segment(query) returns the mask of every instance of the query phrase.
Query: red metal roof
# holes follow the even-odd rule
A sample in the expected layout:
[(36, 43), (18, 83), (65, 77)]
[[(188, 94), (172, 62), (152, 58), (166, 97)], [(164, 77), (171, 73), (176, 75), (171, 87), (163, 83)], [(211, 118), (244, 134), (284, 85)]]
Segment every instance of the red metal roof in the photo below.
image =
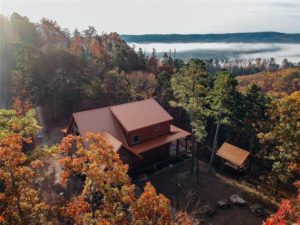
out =
[(101, 133), (103, 137), (107, 142), (109, 144), (112, 146), (113, 146), (115, 152), (118, 152), (122, 146), (122, 142), (121, 142), (114, 137), (112, 135), (105, 131), (102, 131)]
[(171, 124), (170, 133), (138, 144), (129, 148), (119, 123), (127, 130), (129, 131), (159, 123), (172, 120), (173, 118), (153, 99), (146, 100), (108, 107), (74, 113), (73, 117), (77, 125), (79, 133), (84, 138), (87, 132), (101, 133), (114, 148), (117, 151), (123, 146), (135, 155), (141, 158), (140, 153), (147, 151), (165, 144), (177, 139), (191, 135), (190, 133), (172, 125)]
[(149, 99), (135, 102), (133, 102), (119, 105), (110, 107), (112, 112), (119, 122), (127, 132), (139, 129), (145, 127), (168, 121), (170, 121), (174, 118), (168, 113), (152, 98)]
[(121, 129), (115, 119), (110, 110), (110, 107), (107, 107), (103, 108), (91, 110), (74, 113), (73, 116), (75, 120), (78, 127), (79, 132), (82, 137), (86, 137), (85, 136), (87, 132), (99, 133), (103, 131), (106, 131), (118, 140), (124, 144), (127, 145), (126, 140), (122, 133)]
[(222, 146), (219, 149), (216, 154), (217, 155), (222, 158), (231, 163), (237, 166), (242, 166), (250, 154), (249, 152), (245, 150), (230, 144), (226, 142), (224, 142)]

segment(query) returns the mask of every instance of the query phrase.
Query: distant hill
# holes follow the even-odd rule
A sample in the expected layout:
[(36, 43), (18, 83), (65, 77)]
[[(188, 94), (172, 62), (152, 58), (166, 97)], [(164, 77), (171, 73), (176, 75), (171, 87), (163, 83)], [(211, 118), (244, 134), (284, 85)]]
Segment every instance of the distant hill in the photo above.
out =
[(252, 33), (239, 33), (217, 34), (155, 34), (133, 35), (120, 35), (126, 42), (145, 43), (174, 43), (179, 42), (183, 43), (200, 42), (206, 43), (213, 42), (225, 42), (230, 43), (234, 42), (251, 43), (300, 43), (300, 33), (296, 34), (288, 34), (276, 32), (256, 32)]
[(239, 83), (239, 90), (243, 91), (247, 89), (250, 85), (255, 84), (261, 87), (263, 92), (267, 93), (271, 95), (278, 94), (290, 94), (295, 91), (300, 91), (300, 68), (290, 68), (288, 69), (283, 69), (278, 71), (272, 72), (263, 72), (251, 75), (238, 76), (237, 79)]

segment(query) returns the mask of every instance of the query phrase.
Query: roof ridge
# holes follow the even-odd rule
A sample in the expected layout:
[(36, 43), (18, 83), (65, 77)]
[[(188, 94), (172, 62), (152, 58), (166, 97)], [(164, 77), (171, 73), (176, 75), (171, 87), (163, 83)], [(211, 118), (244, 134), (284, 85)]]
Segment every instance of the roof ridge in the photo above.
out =
[(74, 115), (87, 112), (99, 110), (109, 108), (113, 106), (106, 106), (104, 107), (98, 108), (86, 110), (77, 112), (74, 112), (73, 115)]
[[(231, 144), (227, 142), (224, 142), (222, 145), (227, 144), (239, 149), (245, 152), (250, 153), (250, 152), (242, 148), (235, 145)], [(223, 146), (219, 147), (221, 148)]]
[(124, 105), (134, 103), (146, 101), (150, 100), (154, 100), (157, 104), (158, 103), (152, 96), (151, 98), (143, 99), (144, 100), (132, 101), (128, 102), (115, 105), (112, 105), (103, 107), (97, 108), (86, 110), (81, 111), (77, 112), (74, 112), (73, 115), (76, 114), (83, 113), (91, 111), (99, 110), (108, 108), (111, 109), (113, 107), (121, 106)]
[(112, 108), (120, 106), (127, 105), (135, 103), (142, 102), (150, 100), (154, 100), (157, 104), (157, 101), (152, 97), (150, 98), (144, 99), (142, 100), (132, 101), (125, 103), (123, 103), (115, 105), (110, 106), (110, 108)]

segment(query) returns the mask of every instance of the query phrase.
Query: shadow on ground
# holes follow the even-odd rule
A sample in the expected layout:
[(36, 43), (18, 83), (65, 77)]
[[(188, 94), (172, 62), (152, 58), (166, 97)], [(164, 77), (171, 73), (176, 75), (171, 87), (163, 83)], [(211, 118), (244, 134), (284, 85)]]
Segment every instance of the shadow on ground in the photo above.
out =
[[(221, 175), (217, 175), (213, 173), (209, 173), (207, 164), (200, 162), (199, 178), (197, 179), (196, 175), (191, 175), (190, 170), (190, 160), (187, 160), (152, 176), (151, 176), (150, 181), (156, 188), (159, 193), (162, 193), (172, 200), (172, 203), (175, 208), (186, 208), (188, 212), (193, 213), (202, 223), (200, 224), (227, 225), (261, 225), (264, 219), (264, 216), (258, 216), (250, 210), (250, 205), (257, 204), (263, 205), (260, 201), (239, 190), (226, 181), (227, 178)], [(247, 205), (241, 206), (230, 204), (228, 208), (224, 209), (216, 207), (217, 202), (221, 200), (228, 200), (232, 194), (238, 194), (244, 198), (247, 202)], [(207, 213), (207, 208), (215, 208), (215, 211)]]

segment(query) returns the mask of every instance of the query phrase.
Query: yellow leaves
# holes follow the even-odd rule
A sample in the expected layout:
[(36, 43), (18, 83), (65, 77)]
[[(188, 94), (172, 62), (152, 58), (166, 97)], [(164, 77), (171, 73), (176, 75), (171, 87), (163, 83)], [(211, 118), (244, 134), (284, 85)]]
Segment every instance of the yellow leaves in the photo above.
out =
[(0, 139), (0, 163), (2, 160), (3, 164), (5, 164), (12, 169), (24, 162), (26, 158), (23, 152), (22, 151), (22, 143), (20, 135), (15, 134), (7, 137), (3, 138)]
[[(172, 223), (171, 222), (171, 216), (170, 201), (164, 196), (160, 194), (158, 196), (155, 189), (149, 182), (147, 182), (144, 191), (136, 202), (130, 209), (132, 214), (133, 220), (134, 223), (141, 224), (159, 224), (163, 225)], [(144, 223), (141, 222), (144, 221)]]
[(123, 185), (122, 187), (122, 191), (124, 194), (121, 199), (121, 201), (125, 204), (130, 205), (135, 201), (135, 197), (133, 193), (135, 192), (135, 186), (133, 185)]
[(105, 219), (100, 219), (97, 223), (97, 225), (113, 225)]
[[(149, 183), (146, 184), (144, 193), (136, 201), (135, 187), (131, 182), (127, 174), (128, 166), (121, 161), (119, 156), (100, 134), (87, 133), (85, 142), (87, 146), (83, 146), (83, 140), (76, 137), (67, 136), (58, 147), (63, 156), (59, 161), (63, 171), (60, 177), (65, 181), (72, 175), (85, 175), (85, 180), (83, 190), (67, 204), (64, 210), (66, 216), (77, 224), (93, 224), (96, 222), (100, 225), (104, 225), (155, 224), (159, 225), (180, 224), (180, 223), (172, 223), (172, 218), (170, 206), (170, 202), (165, 196), (157, 194), (154, 187)], [(189, 225), (188, 221), (184, 215), (180, 214), (176, 220), (181, 221), (185, 225)], [(73, 148), (77, 145), (77, 149)]]
[(61, 182), (64, 184), (66, 184), (70, 175), (67, 171), (63, 171), (61, 174)]
[(258, 134), (260, 141), (261, 142), (270, 147), (270, 151), (267, 156), (267, 158), (273, 161), (271, 177), (275, 178), (272, 182), (278, 182), (278, 180), (284, 183), (293, 181), (296, 177), (297, 171), (299, 167), (299, 161), (300, 153), (299, 149), (300, 143), (300, 92), (298, 91), (279, 99), (274, 99), (269, 108), (268, 113), (267, 111), (268, 121), (264, 125), (265, 132)]
[(172, 225), (191, 225), (192, 223), (192, 222), (189, 218), (189, 217), (186, 212), (180, 211), (175, 215), (175, 221), (172, 222)]
[(24, 216), (29, 224), (35, 224), (41, 222), (42, 218), (46, 217), (50, 208), (40, 200), (37, 190), (34, 189), (33, 180), (32, 178), (36, 175), (34, 169), (38, 169), (44, 164), (39, 160), (32, 161), (28, 166), (29, 159), (22, 151), (22, 146), (23, 140), (19, 134), (13, 134), (1, 139), (0, 140), (0, 170), (1, 180), (4, 184), (5, 188), (3, 193), (0, 194), (0, 201), (4, 203), (5, 208), (1, 208), (1, 203), (0, 208), (6, 216), (8, 223), (15, 221), (24, 221)]
[(90, 207), (88, 203), (82, 198), (84, 197), (80, 197), (78, 198), (77, 198), (73, 201), (69, 202), (65, 209), (65, 212), (68, 217), (73, 218), (80, 224), (81, 219), (84, 214), (85, 213), (90, 211)]
[(31, 143), (29, 138), (35, 136), (40, 129), (40, 128), (36, 119), (36, 111), (33, 109), (28, 110), (25, 114), (19, 114), (14, 110), (0, 110), (0, 128), (1, 126), (0, 136), (6, 137), (11, 135), (14, 134), (18, 134), (23, 138), (25, 142), (27, 141)]
[(32, 168), (35, 169), (39, 169), (43, 167), (44, 165), (44, 163), (40, 160), (37, 160), (33, 161), (30, 163)]
[(30, 137), (23, 139), (24, 142), (28, 144), (31, 144), (32, 142), (32, 138)]
[(11, 129), (14, 131), (19, 131), (21, 128), (20, 124), (15, 121), (11, 123)]
[(239, 82), (239, 90), (243, 91), (252, 84), (255, 84), (261, 87), (264, 92), (272, 96), (277, 97), (285, 95), (295, 91), (299, 90), (299, 75), (300, 71), (299, 68), (292, 68), (288, 69), (272, 72), (268, 71), (250, 75), (238, 76), (237, 79)]
[(291, 99), (295, 99), (294, 100), (299, 102), (300, 100), (300, 91), (295, 91), (297, 92), (293, 92), (290, 97)]
[(0, 193), (0, 201), (6, 200), (5, 199), (6, 197), (4, 193)]

